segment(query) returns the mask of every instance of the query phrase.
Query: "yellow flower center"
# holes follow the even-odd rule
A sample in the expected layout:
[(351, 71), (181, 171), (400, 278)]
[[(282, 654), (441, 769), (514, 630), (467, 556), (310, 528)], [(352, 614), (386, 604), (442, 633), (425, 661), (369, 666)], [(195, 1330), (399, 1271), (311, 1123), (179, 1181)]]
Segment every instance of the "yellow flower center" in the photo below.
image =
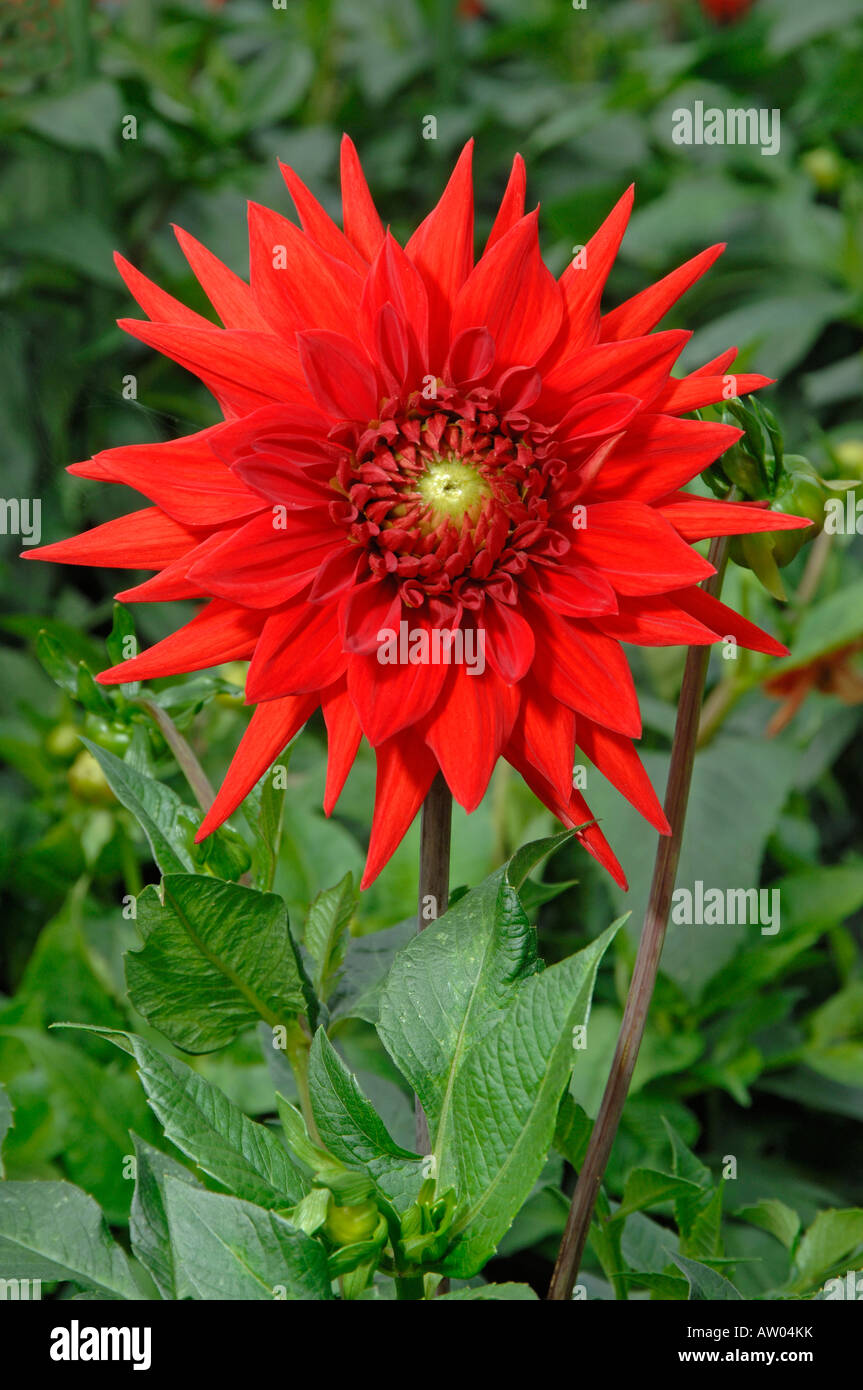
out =
[(434, 524), (438, 524), (448, 518), (460, 527), (462, 519), (466, 514), (472, 522), (476, 521), (484, 503), (492, 496), (492, 490), (477, 470), (468, 464), (452, 458), (446, 459), (441, 458), (431, 464), (419, 480), (417, 486), (424, 502), (430, 510)]

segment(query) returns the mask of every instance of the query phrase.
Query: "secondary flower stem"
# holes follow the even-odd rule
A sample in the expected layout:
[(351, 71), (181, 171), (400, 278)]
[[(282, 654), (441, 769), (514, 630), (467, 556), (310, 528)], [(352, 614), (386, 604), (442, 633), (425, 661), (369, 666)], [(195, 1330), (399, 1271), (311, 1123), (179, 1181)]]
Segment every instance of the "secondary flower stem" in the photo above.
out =
[[(689, 648), (680, 694), (664, 806), (672, 834), (660, 837), (646, 914), (615, 1053), (603, 1098), (578, 1177), (566, 1226), (547, 1297), (555, 1301), (571, 1300), (602, 1179), (618, 1128), (640, 1048), (664, 942), (669, 911), (677, 873), (696, 748), (702, 699), (710, 652), (709, 645)], [(702, 587), (715, 597), (720, 591), (728, 554), (728, 538), (718, 538), (712, 542), (709, 558), (716, 572)]]
[[(422, 807), (418, 909), (418, 932), (448, 910), (449, 886), (452, 797), (443, 775), (439, 772), (432, 783)], [(429, 1152), (430, 1144), (427, 1118), (418, 1097), (415, 1102), (416, 1136), (416, 1151), (424, 1156)]]
[(149, 714), (157, 725), (183, 773), (202, 811), (207, 814), (215, 799), (215, 793), (206, 775), (190, 745), (164, 710), (152, 700), (142, 697), (135, 702)]
[(422, 1300), (424, 1296), (424, 1280), (422, 1274), (397, 1276), (395, 1280), (396, 1296), (398, 1301), (409, 1300)]
[(313, 1142), (320, 1143), (320, 1137), (312, 1110), (309, 1083), (309, 1063), (310, 1039), (301, 1025), (295, 1021), (288, 1029), (286, 1052), (296, 1082), (301, 1112), (305, 1121), (308, 1133)]

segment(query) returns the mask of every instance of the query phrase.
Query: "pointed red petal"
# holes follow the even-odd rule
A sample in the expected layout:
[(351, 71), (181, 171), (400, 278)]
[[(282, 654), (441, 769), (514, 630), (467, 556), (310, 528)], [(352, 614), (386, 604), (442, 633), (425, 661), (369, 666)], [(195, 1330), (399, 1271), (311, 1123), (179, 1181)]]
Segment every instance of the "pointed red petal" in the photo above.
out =
[(757, 374), (743, 374), (735, 376), (701, 374), (676, 380), (670, 380), (652, 403), (652, 410), (672, 415), (682, 414), (727, 399), (748, 394), (773, 383), (773, 379)]
[(464, 148), (441, 198), (435, 208), (424, 220), (408, 242), (406, 252), (421, 273), (428, 289), (430, 306), (430, 359), (432, 370), (440, 370), (447, 356), (450, 318), (458, 293), (470, 273), (473, 263), (473, 194), (471, 170), (473, 140)]
[(618, 606), (617, 597), (609, 581), (602, 574), (588, 566), (564, 562), (560, 565), (537, 564), (534, 572), (535, 586), (550, 606), (562, 615), (577, 617), (594, 617), (599, 615), (616, 613)]
[(360, 887), (364, 890), (377, 878), (410, 827), (438, 771), (437, 763), (432, 753), (411, 731), (391, 738), (376, 749), (377, 773), (373, 820), (365, 870)]
[(298, 513), (290, 517), (288, 530), (277, 526), (273, 509), (268, 509), (227, 535), (221, 544), (190, 567), (189, 580), (201, 585), (205, 592), (257, 609), (277, 607), (311, 583), (323, 561), (335, 550), (346, 546), (342, 534), (334, 529), (326, 509)]
[(637, 396), (624, 393), (612, 393), (590, 396), (581, 400), (568, 411), (554, 433), (562, 444), (579, 446), (584, 442), (623, 430), (643, 405)]
[(323, 700), (323, 712), (327, 730), (327, 744), (328, 750), (326, 783), (323, 805), (326, 816), (331, 814), (340, 795), (355, 758), (361, 738), (361, 730), (352, 701), (343, 685), (333, 693), (326, 695)]
[(485, 792), (496, 761), (509, 738), (518, 710), (520, 698), (517, 687), (507, 685), (488, 666), (482, 674), (470, 674), (465, 664), (451, 667), (449, 678), (427, 724), (424, 740), (434, 753), (453, 796), (469, 812), (475, 809)]
[(772, 511), (758, 503), (738, 503), (707, 499), (683, 493), (677, 493), (654, 509), (671, 523), (679, 535), (688, 542), (725, 535), (734, 535), (804, 528), (813, 524), (808, 519)]
[(109, 521), (77, 536), (25, 551), (23, 557), (61, 563), (127, 569), (159, 569), (184, 555), (201, 540), (201, 535), (181, 525), (154, 506)]
[(387, 233), (369, 270), (362, 296), (361, 313), (367, 338), (373, 333), (379, 311), (388, 304), (393, 307), (414, 339), (416, 358), (415, 369), (422, 374), (427, 366), (429, 325), (429, 299), (427, 289), (420, 273), (391, 235)]
[(376, 654), (352, 655), (348, 668), (348, 688), (364, 733), (369, 742), (375, 746), (423, 718), (433, 706), (439, 695), (448, 671), (445, 664), (380, 663)]
[(486, 654), (489, 663), (507, 684), (513, 684), (521, 680), (530, 668), (535, 655), (535, 640), (531, 626), (518, 610), (510, 605), (497, 602), (489, 597), (485, 604), (483, 616), (486, 638)]
[(213, 307), (226, 328), (259, 332), (269, 332), (269, 326), (257, 307), (249, 285), (226, 266), (210, 251), (182, 228), (174, 225), (173, 230), (185, 257)]
[(689, 378), (716, 375), (724, 375), (735, 360), (738, 354), (738, 349), (732, 346), (706, 364), (690, 373)]
[(162, 290), (122, 257), (119, 253), (114, 252), (114, 262), (132, 296), (151, 320), (165, 323), (184, 324), (195, 327), (212, 328), (211, 322)]
[(524, 216), (526, 184), (526, 171), (524, 161), (521, 155), (517, 153), (514, 158), (507, 185), (496, 217), (486, 244), (484, 254)]
[[(511, 744), (506, 751), (506, 758), (517, 770), (538, 799), (568, 828), (574, 828), (593, 820), (592, 812), (584, 799), (575, 788), (571, 789), (568, 801), (562, 800), (552, 785), (523, 757), (518, 749)], [(576, 837), (581, 845), (608, 871), (614, 880), (624, 891), (629, 887), (622, 868), (598, 825), (594, 823), (583, 830), (577, 831)]]
[(704, 579), (714, 572), (712, 565), (680, 539), (673, 527), (655, 510), (641, 503), (627, 501), (592, 504), (586, 508), (586, 526), (572, 532), (573, 560), (585, 562), (600, 571), (620, 595), (638, 595), (659, 593)]
[(208, 668), (228, 661), (249, 659), (262, 628), (263, 615), (216, 598), (206, 606), (186, 625), (139, 655), (101, 672), (96, 678), (101, 683), (107, 685), (154, 678)]
[(577, 721), (576, 735), (578, 745), (597, 768), (648, 821), (660, 834), (671, 834), (671, 829), (657, 796), (630, 740), (588, 720), (582, 718)]
[(280, 505), (291, 511), (323, 506), (333, 500), (333, 494), (329, 484), (320, 480), (311, 467), (291, 457), (289, 449), (269, 447), (263, 442), (261, 448), (242, 458), (230, 468), (232, 475), (248, 484), (258, 496)]
[(178, 559), (166, 566), (158, 573), (140, 584), (115, 594), (119, 602), (162, 602), (193, 599), (201, 599), (209, 597), (198, 584), (191, 582), (186, 576), (194, 563), (222, 543), (224, 533), (216, 531), (208, 536), (199, 544)]
[(266, 505), (264, 499), (249, 488), (214, 455), (210, 444), (221, 426), (166, 443), (120, 446), (95, 456), (103, 478), (135, 488), (180, 524), (191, 527), (217, 526), (251, 516)]
[(244, 414), (274, 402), (308, 401), (308, 391), (296, 351), (275, 336), (242, 331), (180, 326), (125, 319), (117, 321), (122, 329), (166, 355), (197, 376), (217, 395), (226, 399), (238, 413)]
[(560, 801), (564, 804), (568, 802), (572, 788), (576, 725), (576, 716), (569, 707), (550, 697), (539, 679), (531, 679), (522, 686), (522, 698), (518, 719), (512, 733), (509, 749), (517, 748), (523, 758), (530, 762), (551, 785)]
[(402, 601), (397, 588), (389, 579), (381, 580), (374, 578), (358, 585), (347, 594), (340, 604), (340, 626), (346, 650), (354, 654), (376, 654), (380, 647), (379, 632), (384, 629), (397, 630), (402, 609)]
[(564, 325), (559, 346), (555, 344), (555, 357), (559, 359), (596, 342), (599, 336), (601, 296), (628, 223), (634, 196), (634, 186), (630, 186), (580, 254), (567, 267), (560, 279), (564, 305)]
[(485, 327), (473, 327), (464, 330), (453, 338), (443, 371), (444, 380), (465, 389), (477, 384), (488, 376), (494, 362), (495, 348), (493, 339)]
[(629, 599), (622, 599), (619, 613), (596, 618), (596, 626), (615, 640), (644, 646), (709, 645), (716, 641), (716, 634), (665, 595), (650, 595)]
[(302, 598), (285, 606), (284, 610), (267, 618), (253, 655), (246, 682), (246, 695), (250, 702), (279, 698), (286, 693), (297, 694), (321, 690), (339, 679), (344, 673), (347, 663), (338, 631), (335, 609), (333, 605), (311, 605)]
[(302, 329), (314, 329), (353, 334), (356, 326), (363, 281), (356, 271), (318, 246), (291, 221), (264, 207), (249, 203), (250, 282), (258, 307), (275, 332), (292, 342), (295, 333)]
[(366, 422), (377, 417), (378, 409), (378, 390), (374, 372), (367, 358), (359, 352), (349, 340), (337, 332), (299, 332), (297, 339), (301, 363), (310, 392), (318, 405), (336, 418)]
[(724, 243), (709, 247), (648, 288), (631, 298), (603, 317), (600, 326), (601, 341), (614, 341), (650, 332), (673, 305), (715, 261), (725, 248)]
[(355, 146), (347, 135), (343, 135), (341, 146), (341, 180), (344, 230), (347, 237), (368, 262), (372, 261), (384, 236), (384, 230), (366, 181)]
[(691, 480), (741, 437), (742, 431), (724, 424), (681, 419), (661, 415), (645, 414), (635, 418), (620, 441), (612, 449), (592, 483), (588, 495), (591, 501), (613, 500), (621, 496), (644, 502), (658, 500)]
[(220, 789), (195, 838), (197, 844), (215, 830), (228, 818), (310, 717), (320, 701), (316, 695), (311, 694), (296, 697), (292, 696), (258, 705), (236, 752)]
[(358, 552), (358, 547), (349, 545), (343, 542), (324, 559), (319, 566), (309, 592), (309, 601), (316, 603), (340, 596), (355, 584), (358, 570), (364, 559), (362, 552)]
[(570, 408), (573, 402), (604, 392), (624, 393), (637, 397), (643, 406), (649, 403), (666, 384), (671, 368), (692, 334), (683, 330), (670, 330), (620, 343), (596, 345), (563, 360), (545, 375), (543, 383), (542, 408), (545, 418), (557, 418)]
[(641, 732), (641, 722), (633, 680), (626, 659), (618, 642), (603, 634), (587, 621), (568, 620), (530, 599), (525, 604), (526, 615), (534, 626), (537, 644), (536, 669), (543, 672), (548, 693), (576, 711), (630, 737), (638, 737)]
[[(536, 213), (531, 213), (510, 230), (481, 259), (459, 291), (454, 306), (450, 331), (453, 338), (469, 327), (486, 326), (495, 342), (495, 365), (498, 373), (515, 366), (534, 366), (557, 335), (563, 313), (560, 289), (543, 262), (540, 254)], [(530, 305), (530, 313), (523, 312), (525, 304)]]
[(739, 645), (751, 650), (775, 656), (787, 656), (790, 650), (757, 626), (742, 617), (733, 610), (698, 587), (676, 591), (668, 596), (682, 608), (707, 626), (721, 639), (727, 636), (733, 636)]
[(325, 251), (348, 265), (364, 276), (369, 264), (333, 220), (299, 177), (289, 166), (279, 162), (279, 168), (290, 192), (301, 221), (303, 231)]

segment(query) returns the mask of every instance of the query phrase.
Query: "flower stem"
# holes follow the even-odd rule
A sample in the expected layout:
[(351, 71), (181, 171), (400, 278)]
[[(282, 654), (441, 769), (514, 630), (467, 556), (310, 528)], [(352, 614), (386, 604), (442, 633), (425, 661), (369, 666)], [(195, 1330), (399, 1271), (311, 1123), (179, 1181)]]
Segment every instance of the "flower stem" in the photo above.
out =
[(424, 1300), (424, 1280), (422, 1274), (397, 1276), (395, 1280), (396, 1296), (398, 1301), (413, 1300)]
[[(571, 1299), (601, 1183), (618, 1128), (641, 1044), (658, 969), (678, 866), (696, 748), (702, 699), (710, 652), (709, 645), (689, 648), (680, 695), (664, 807), (672, 833), (660, 838), (646, 914), (617, 1044), (603, 1098), (576, 1184), (569, 1215), (547, 1297), (555, 1302)], [(728, 555), (728, 538), (716, 538), (708, 556), (716, 571), (702, 587), (715, 597), (720, 590)]]
[(307, 1033), (298, 1021), (294, 1021), (288, 1028), (287, 1035), (286, 1054), (296, 1082), (301, 1112), (305, 1121), (309, 1136), (314, 1143), (320, 1143), (320, 1137), (312, 1110), (309, 1083), (309, 1066), (310, 1040)]
[[(418, 931), (422, 931), (429, 923), (445, 913), (448, 907), (452, 805), (452, 797), (443, 775), (439, 772), (432, 783), (422, 807), (418, 906)], [(417, 1097), (415, 1103), (416, 1137), (416, 1151), (423, 1155), (428, 1154), (430, 1145), (427, 1117)]]
[(136, 702), (138, 706), (146, 711), (157, 725), (183, 773), (202, 811), (206, 814), (212, 806), (215, 799), (215, 793), (206, 775), (190, 745), (164, 710), (152, 700), (142, 696)]

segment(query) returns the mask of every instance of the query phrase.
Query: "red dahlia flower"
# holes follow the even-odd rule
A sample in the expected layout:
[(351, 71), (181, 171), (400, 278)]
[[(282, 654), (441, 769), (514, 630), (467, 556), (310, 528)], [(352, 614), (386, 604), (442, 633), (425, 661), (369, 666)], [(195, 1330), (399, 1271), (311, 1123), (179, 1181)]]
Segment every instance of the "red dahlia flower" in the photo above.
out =
[[(782, 655), (786, 649), (697, 586), (713, 569), (690, 545), (702, 538), (808, 524), (752, 506), (705, 500), (680, 490), (740, 436), (734, 427), (679, 417), (721, 397), (734, 349), (680, 380), (669, 373), (690, 334), (652, 328), (723, 249), (712, 247), (603, 317), (599, 300), (633, 201), (630, 189), (558, 282), (541, 261), (536, 211), (524, 215), (524, 163), (518, 155), (485, 251), (475, 265), (470, 149), (466, 147), (439, 202), (403, 249), (382, 226), (350, 139), (342, 147), (343, 232), (291, 170), (282, 169), (303, 227), (259, 205), (249, 206), (251, 274), (247, 285), (184, 231), (178, 241), (225, 327), (185, 308), (118, 256), (119, 271), (151, 321), (123, 320), (122, 327), (198, 375), (218, 400), (226, 421), (177, 441), (111, 449), (69, 469), (77, 475), (130, 485), (154, 505), (40, 550), (40, 558), (76, 564), (156, 570), (155, 576), (118, 595), (123, 601), (207, 600), (195, 618), (170, 637), (99, 676), (104, 684), (160, 677), (250, 658), (246, 696), (257, 708), (198, 839), (223, 822), (319, 705), (330, 737), (325, 811), (332, 812), (364, 734), (377, 753), (377, 792), (364, 886), (376, 877), (407, 830), (439, 769), (466, 811), (479, 805), (498, 757), (505, 757), (560, 820), (572, 827), (592, 818), (571, 776), (576, 745), (662, 833), (668, 824), (632, 745), (641, 728), (635, 689), (622, 645), (710, 644), (729, 634), (754, 650)], [(380, 635), (404, 623), (428, 645), (443, 632), (484, 642), (486, 665), (381, 663)], [(583, 845), (625, 886), (622, 869), (597, 825), (578, 833)], [(735, 391), (750, 392), (767, 378), (742, 374)]]
[(719, 22), (731, 22), (740, 17), (750, 9), (755, 0), (701, 0), (701, 7), (710, 17)]
[(842, 703), (851, 706), (863, 704), (863, 676), (857, 668), (857, 659), (863, 650), (863, 636), (800, 664), (787, 663), (764, 682), (763, 688), (768, 695), (782, 700), (782, 704), (768, 723), (766, 732), (769, 738), (777, 735), (789, 724), (810, 693), (814, 691), (837, 696)]

